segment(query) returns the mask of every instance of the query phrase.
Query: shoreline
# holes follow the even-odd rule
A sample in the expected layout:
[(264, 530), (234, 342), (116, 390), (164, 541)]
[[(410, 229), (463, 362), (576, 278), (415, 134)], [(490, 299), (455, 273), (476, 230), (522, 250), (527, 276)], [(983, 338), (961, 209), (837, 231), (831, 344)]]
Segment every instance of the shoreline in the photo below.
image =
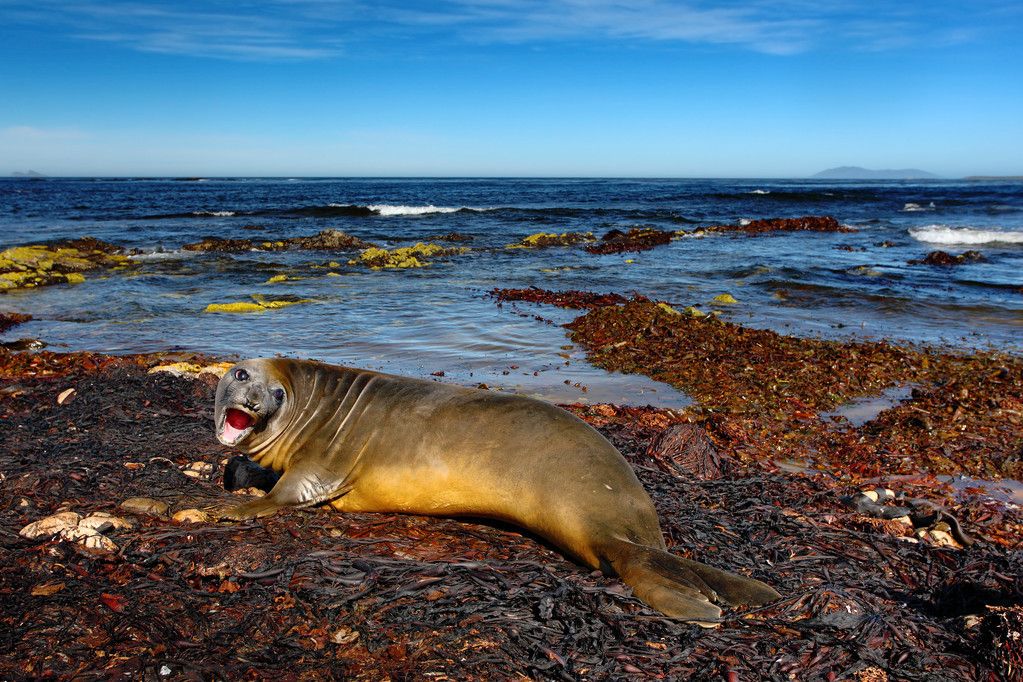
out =
[[(974, 488), (958, 492), (919, 465), (878, 472), (859, 437), (872, 422), (833, 430), (818, 412), (835, 401), (819, 395), (815, 376), (781, 396), (762, 380), (787, 365), (777, 353), (806, 351), (801, 340), (669, 311), (656, 302), (618, 300), (583, 312), (569, 328), (598, 366), (626, 368), (688, 388), (700, 403), (678, 410), (600, 404), (564, 406), (603, 432), (633, 465), (658, 509), (669, 547), (677, 553), (765, 580), (782, 591), (783, 599), (758, 609), (729, 608), (723, 627), (711, 631), (661, 618), (630, 597), (618, 581), (588, 572), (514, 529), (488, 523), (409, 516), (287, 511), (260, 522), (237, 525), (173, 520), (171, 514), (230, 500), (220, 481), (229, 451), (215, 442), (210, 425), (216, 374), (148, 373), (154, 365), (184, 362), (206, 367), (218, 359), (191, 353), (109, 356), (98, 353), (0, 352), (0, 424), (10, 437), (0, 457), (1, 592), (9, 602), (2, 623), (14, 635), (4, 654), (3, 675), (66, 678), (85, 672), (155, 674), (165, 667), (175, 673), (235, 677), (270, 671), (376, 679), (387, 676), (484, 679), (499, 673), (561, 678), (714, 676), (894, 679), (924, 675), (977, 679), (1013, 673), (1009, 635), (1019, 612), (1023, 517), (1018, 506), (997, 502)], [(25, 525), (65, 509), (85, 515), (104, 511), (130, 520), (135, 527), (105, 532), (117, 549), (103, 552), (66, 539), (18, 537)], [(942, 509), (947, 516), (915, 529), (846, 502), (880, 485)], [(716, 395), (692, 390), (699, 373), (656, 343), (700, 351), (720, 335), (729, 343), (713, 365), (732, 381)], [(956, 361), (888, 346), (866, 385), (883, 387), (889, 366), (916, 367), (923, 382)], [(119, 504), (138, 496), (160, 499), (170, 507), (163, 513), (126, 512)], [(727, 373), (751, 346), (769, 349), (755, 372)], [(938, 524), (949, 517), (960, 524), (972, 544), (948, 543)], [(1010, 361), (1006, 395), (988, 391), (985, 400), (1019, 397), (1018, 365)], [(945, 381), (909, 398), (911, 403), (958, 395)], [(777, 461), (813, 450), (814, 465), (785, 470)], [(892, 428), (942, 432), (944, 420), (925, 428), (895, 420)], [(58, 622), (81, 624), (54, 631)]]

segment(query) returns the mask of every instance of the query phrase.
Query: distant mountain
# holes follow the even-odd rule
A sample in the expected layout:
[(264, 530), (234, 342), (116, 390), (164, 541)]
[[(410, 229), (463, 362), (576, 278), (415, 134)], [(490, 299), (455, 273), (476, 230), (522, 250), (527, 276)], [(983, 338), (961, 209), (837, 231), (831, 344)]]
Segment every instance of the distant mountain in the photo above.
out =
[(16, 171), (12, 173), (12, 177), (33, 178), (41, 178), (46, 176), (33, 170), (27, 170), (29, 171), (22, 172)]
[(822, 171), (810, 177), (817, 179), (905, 179), (938, 179), (940, 176), (918, 169), (880, 170), (873, 170), (860, 167), (843, 166)]

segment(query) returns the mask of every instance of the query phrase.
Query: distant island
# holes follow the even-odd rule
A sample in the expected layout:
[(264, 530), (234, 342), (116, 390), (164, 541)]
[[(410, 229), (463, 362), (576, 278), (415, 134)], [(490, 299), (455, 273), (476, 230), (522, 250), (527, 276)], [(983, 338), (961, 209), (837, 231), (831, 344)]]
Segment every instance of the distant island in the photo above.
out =
[(29, 171), (22, 172), (16, 171), (12, 173), (12, 177), (31, 178), (41, 178), (46, 177), (45, 175), (40, 173), (33, 170), (27, 170)]
[(861, 167), (843, 166), (822, 171), (810, 177), (817, 179), (846, 179), (850, 180), (867, 179), (900, 179), (905, 180), (928, 179), (940, 179), (940, 176), (919, 169), (877, 170), (866, 169)]

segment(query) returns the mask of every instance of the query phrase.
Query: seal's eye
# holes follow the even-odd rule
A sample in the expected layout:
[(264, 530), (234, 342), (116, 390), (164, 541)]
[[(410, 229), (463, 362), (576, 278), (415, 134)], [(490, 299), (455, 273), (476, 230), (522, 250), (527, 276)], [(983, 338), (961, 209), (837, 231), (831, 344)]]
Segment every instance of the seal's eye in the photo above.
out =
[(283, 401), (285, 396), (285, 392), (283, 388), (278, 388), (274, 390), (272, 394), (275, 400), (279, 403)]
[(245, 370), (240, 368), (235, 370), (234, 374), (235, 378), (239, 381), (246, 381), (249, 377), (249, 373)]

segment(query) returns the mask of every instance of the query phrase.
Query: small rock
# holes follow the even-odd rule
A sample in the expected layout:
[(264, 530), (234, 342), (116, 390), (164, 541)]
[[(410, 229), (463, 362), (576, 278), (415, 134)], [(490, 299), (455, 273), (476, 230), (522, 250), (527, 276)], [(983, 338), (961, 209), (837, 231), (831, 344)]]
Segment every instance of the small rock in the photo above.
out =
[(60, 533), (61, 539), (78, 543), (89, 549), (104, 552), (113, 552), (117, 550), (117, 545), (111, 540), (94, 529), (82, 526), (65, 530)]
[(711, 302), (714, 304), (723, 305), (730, 305), (739, 303), (731, 294), (725, 293), (714, 297)]
[(256, 487), (247, 487), (243, 488), (234, 490), (234, 494), (245, 495), (256, 497), (261, 497), (267, 494), (264, 490)]
[(193, 508), (179, 510), (172, 515), (172, 520), (179, 523), (199, 523), (208, 522), (210, 519), (209, 515), (205, 512), (201, 510)]
[(121, 509), (129, 512), (149, 515), (154, 516), (166, 516), (169, 509), (168, 505), (161, 501), (143, 497), (133, 497), (125, 500), (119, 505)]
[(76, 528), (81, 520), (81, 516), (74, 512), (64, 511), (28, 524), (18, 533), (23, 537), (31, 539), (56, 535), (64, 531)]
[(68, 388), (60, 393), (57, 397), (57, 404), (62, 405), (66, 402), (75, 394), (76, 390), (75, 388)]
[(134, 528), (134, 524), (130, 521), (124, 518), (113, 515), (107, 512), (99, 511), (91, 514), (80, 521), (77, 528), (89, 528), (101, 533), (111, 529), (121, 530)]

